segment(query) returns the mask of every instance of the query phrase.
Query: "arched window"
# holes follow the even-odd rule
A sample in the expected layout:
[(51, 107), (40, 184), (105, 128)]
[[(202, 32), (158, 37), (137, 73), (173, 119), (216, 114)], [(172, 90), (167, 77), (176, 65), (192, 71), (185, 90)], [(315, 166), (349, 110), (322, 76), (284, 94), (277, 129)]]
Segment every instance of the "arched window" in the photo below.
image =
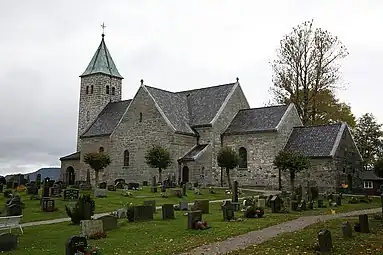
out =
[(99, 153), (103, 153), (104, 151), (104, 147), (100, 147), (99, 149)]
[(130, 151), (126, 150), (124, 152), (124, 166), (129, 166), (129, 152)]
[(94, 86), (92, 84), (91, 87), (90, 93), (93, 94)]
[(115, 87), (112, 87), (112, 95), (115, 95)]
[(246, 148), (242, 147), (239, 150), (239, 162), (238, 167), (241, 168), (247, 168), (247, 152)]
[(106, 89), (106, 94), (109, 94), (110, 90), (109, 92), (109, 86), (107, 84)]
[(142, 116), (143, 116), (141, 112), (140, 111), (139, 122), (142, 122)]
[(89, 94), (89, 86), (86, 86), (86, 94)]

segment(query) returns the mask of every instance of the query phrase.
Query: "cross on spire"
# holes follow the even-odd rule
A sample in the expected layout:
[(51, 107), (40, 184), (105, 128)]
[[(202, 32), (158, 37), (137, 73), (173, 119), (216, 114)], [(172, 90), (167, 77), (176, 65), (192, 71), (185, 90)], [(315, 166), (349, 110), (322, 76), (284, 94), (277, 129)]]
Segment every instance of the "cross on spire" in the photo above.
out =
[(104, 21), (101, 25), (102, 29), (102, 35), (104, 38), (105, 33), (104, 35), (105, 26), (106, 27), (104, 23)]

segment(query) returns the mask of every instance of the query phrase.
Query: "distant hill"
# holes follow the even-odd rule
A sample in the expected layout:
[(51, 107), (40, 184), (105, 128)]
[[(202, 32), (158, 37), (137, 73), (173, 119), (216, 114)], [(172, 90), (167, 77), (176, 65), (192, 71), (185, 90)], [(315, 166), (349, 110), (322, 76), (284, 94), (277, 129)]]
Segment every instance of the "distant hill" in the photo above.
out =
[[(31, 182), (32, 181), (36, 180), (37, 175), (40, 174), (41, 174), (41, 179), (48, 177), (52, 180), (58, 180), (60, 177), (60, 168), (56, 167), (51, 167), (53, 168), (42, 168), (34, 172), (24, 174), (24, 178), (27, 179), (28, 174)], [(15, 175), (7, 175), (5, 178), (8, 180)]]

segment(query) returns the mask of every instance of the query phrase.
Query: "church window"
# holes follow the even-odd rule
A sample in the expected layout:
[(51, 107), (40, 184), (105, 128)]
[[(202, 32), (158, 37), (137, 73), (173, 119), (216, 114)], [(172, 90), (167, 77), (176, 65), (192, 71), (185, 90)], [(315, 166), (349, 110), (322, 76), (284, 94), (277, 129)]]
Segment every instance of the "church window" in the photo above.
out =
[(89, 86), (86, 86), (86, 94), (89, 94)]
[(106, 94), (109, 94), (109, 86), (107, 84), (106, 89)]
[(115, 87), (112, 87), (112, 92), (111, 90), (113, 96), (114, 94), (115, 96)]
[(104, 148), (102, 147), (99, 148), (99, 153), (103, 153), (104, 152)]
[(238, 167), (241, 168), (247, 168), (247, 152), (246, 148), (242, 147), (239, 150), (239, 162)]
[(94, 87), (95, 86), (91, 85), (90, 93), (93, 94)]
[(141, 112), (140, 111), (139, 122), (142, 122), (142, 117), (143, 117)]
[(124, 166), (129, 166), (129, 152), (130, 151), (126, 150), (124, 152)]

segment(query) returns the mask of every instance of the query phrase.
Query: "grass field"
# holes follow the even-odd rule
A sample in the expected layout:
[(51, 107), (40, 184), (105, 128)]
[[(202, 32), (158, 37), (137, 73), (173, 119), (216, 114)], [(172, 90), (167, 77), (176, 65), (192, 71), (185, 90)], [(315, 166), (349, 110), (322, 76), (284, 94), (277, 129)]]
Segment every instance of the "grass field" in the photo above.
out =
[(369, 216), (370, 220), (370, 228), (371, 232), (367, 234), (354, 232), (352, 238), (343, 238), (340, 228), (342, 222), (347, 220), (353, 225), (358, 222), (358, 217), (353, 217), (343, 218), (313, 225), (295, 233), (289, 233), (283, 234), (271, 240), (261, 244), (250, 247), (244, 250), (240, 250), (230, 253), (230, 255), (272, 255), (287, 254), (296, 255), (305, 254), (310, 255), (317, 254), (314, 248), (315, 244), (317, 241), (317, 235), (320, 230), (326, 227), (331, 233), (333, 245), (333, 254), (340, 255), (355, 255), (359, 254), (368, 255), (383, 255), (383, 243), (382, 239), (383, 231), (383, 227), (380, 221), (374, 220), (372, 216)]
[[(329, 208), (316, 209), (309, 211), (280, 214), (272, 214), (267, 207), (264, 219), (246, 219), (236, 222), (224, 222), (219, 202), (210, 205), (211, 213), (203, 216), (203, 219), (207, 221), (212, 228), (204, 231), (196, 230), (187, 230), (187, 219), (183, 212), (176, 212), (176, 220), (161, 220), (161, 212), (157, 211), (154, 221), (135, 223), (129, 223), (124, 219), (119, 220), (119, 228), (115, 230), (108, 232), (106, 239), (94, 240), (90, 240), (90, 244), (100, 248), (103, 254), (171, 254), (192, 249), (199, 246), (216, 241), (222, 240), (254, 230), (258, 230), (273, 225), (295, 219), (301, 216), (324, 214), (331, 213)], [(63, 254), (65, 247), (65, 243), (69, 236), (80, 233), (79, 226), (74, 226), (67, 223), (61, 223), (52, 225), (28, 227), (24, 229), (24, 235), (20, 235), (20, 244), (18, 249), (7, 254), (13, 255), (26, 254), (27, 251), (29, 255), (59, 254)], [(347, 204), (345, 198), (343, 206), (336, 209), (336, 212), (346, 212), (361, 209), (374, 208), (379, 207), (379, 199), (374, 199), (373, 203), (367, 204)], [(243, 212), (237, 212), (235, 217), (243, 217)], [(247, 253), (234, 253), (237, 254), (257, 254), (250, 251)], [(265, 245), (262, 249), (273, 246)], [(281, 253), (284, 254), (300, 254), (298, 253)], [(274, 254), (272, 253), (259, 253), (262, 254)], [(314, 240), (307, 237), (307, 239)]]
[[(95, 213), (99, 213), (110, 212), (119, 208), (126, 207), (126, 205), (130, 203), (137, 204), (141, 204), (145, 200), (156, 200), (156, 205), (161, 205), (165, 203), (177, 203), (182, 200), (191, 202), (197, 199), (201, 199), (218, 200), (231, 198), (231, 195), (225, 194), (225, 190), (221, 189), (215, 189), (216, 194), (210, 194), (209, 189), (200, 189), (201, 195), (195, 195), (193, 191), (187, 191), (187, 196), (182, 198), (174, 197), (163, 198), (160, 192), (156, 193), (150, 192), (150, 187), (143, 187), (143, 190), (132, 191), (132, 197), (124, 197), (121, 190), (107, 192), (107, 198), (95, 198), (96, 206)], [(56, 207), (58, 208), (58, 211), (52, 212), (41, 212), (39, 200), (30, 200), (30, 197), (23, 192), (19, 194), (21, 197), (22, 201), (26, 206), (23, 212), (23, 217), (22, 222), (40, 221), (67, 217), (65, 209), (65, 205), (70, 204), (75, 202), (66, 201), (62, 198), (54, 198)], [(255, 193), (247, 190), (242, 196), (255, 195)], [(0, 205), (5, 205), (5, 198), (1, 195), (0, 201)]]

